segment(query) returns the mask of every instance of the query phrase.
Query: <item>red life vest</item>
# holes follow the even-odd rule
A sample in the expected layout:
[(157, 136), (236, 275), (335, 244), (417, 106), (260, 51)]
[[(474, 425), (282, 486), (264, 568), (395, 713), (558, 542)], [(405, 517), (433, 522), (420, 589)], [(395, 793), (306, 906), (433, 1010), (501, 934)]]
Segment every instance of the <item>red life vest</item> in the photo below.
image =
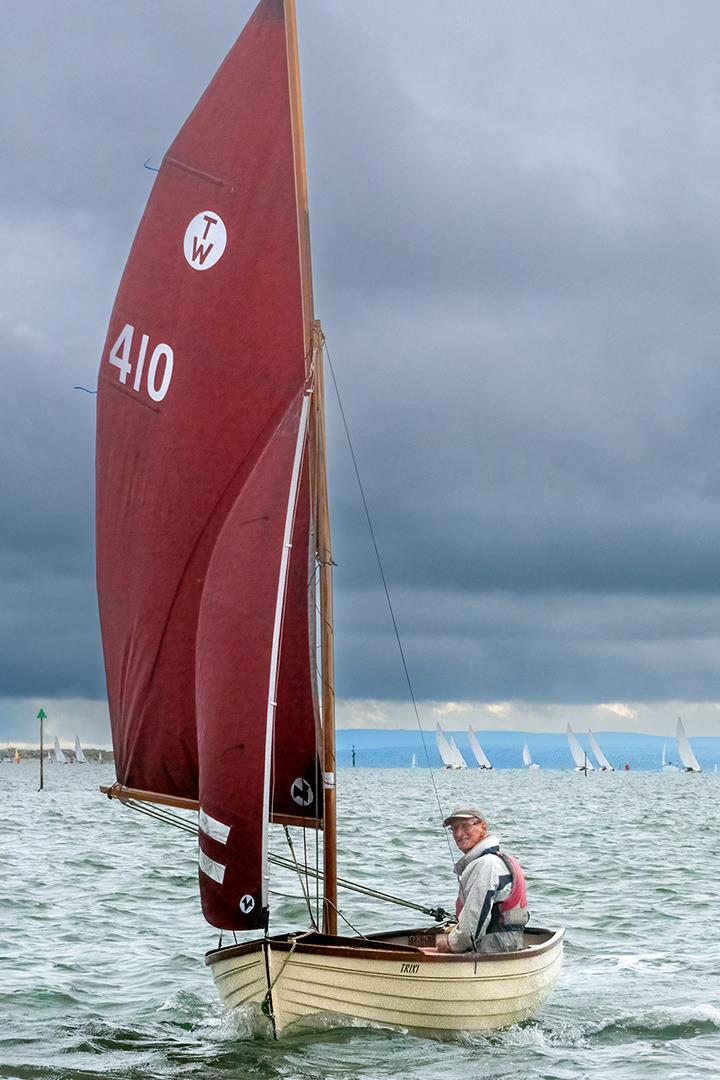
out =
[[(527, 908), (527, 896), (526, 885), (523, 870), (518, 860), (513, 856), (505, 854), (495, 847), (483, 852), (480, 857), (490, 854), (497, 855), (504, 862), (512, 877), (512, 885), (510, 893), (506, 899), (493, 905), (498, 915), (498, 922), (502, 926), (504, 919), (504, 913), (516, 907)], [(456, 915), (458, 919), (464, 906), (464, 898), (461, 887), (455, 905)]]

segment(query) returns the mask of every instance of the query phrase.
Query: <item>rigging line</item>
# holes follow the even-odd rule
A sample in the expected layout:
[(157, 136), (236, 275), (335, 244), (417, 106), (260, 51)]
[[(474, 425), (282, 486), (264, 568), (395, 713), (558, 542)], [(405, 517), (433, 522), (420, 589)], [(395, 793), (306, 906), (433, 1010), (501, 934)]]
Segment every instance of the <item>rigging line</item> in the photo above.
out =
[(333, 901), (327, 900), (328, 904), (333, 907), (337, 914), (350, 928), (357, 936), (365, 940), (369, 940), (366, 935), (359, 931), (344, 915), (336, 905), (331, 902)]
[(311, 899), (309, 893), (309, 882), (307, 875), (303, 878), (301, 868), (297, 861), (291, 836), (287, 825), (283, 826), (286, 839), (291, 853), (294, 866), (308, 910), (310, 922), (314, 929), (317, 929), (312, 909)]
[[(337, 881), (338, 887), (398, 906), (405, 907), (429, 915), (439, 921), (451, 917), (442, 907), (430, 908), (339, 877)], [(199, 828), (191, 822), (154, 804), (143, 803), (133, 799), (125, 799), (116, 797), (123, 806), (137, 811), (163, 823), (172, 825), (197, 836)], [(293, 870), (297, 867), (289, 860), (280, 855), (270, 854), (270, 863), (284, 869)], [(324, 872), (318, 868), (300, 864), (298, 869), (321, 882)], [(317, 914), (319, 920), (319, 908)]]
[[(415, 696), (396, 619), (370, 514), (344, 409), (327, 342), (325, 340), (325, 350), (345, 432), (370, 534), (389, 611), (419, 731), (430, 774), (441, 821), (445, 816), (439, 795), (420, 719)], [(455, 862), (448, 834), (443, 830), (451, 857)]]

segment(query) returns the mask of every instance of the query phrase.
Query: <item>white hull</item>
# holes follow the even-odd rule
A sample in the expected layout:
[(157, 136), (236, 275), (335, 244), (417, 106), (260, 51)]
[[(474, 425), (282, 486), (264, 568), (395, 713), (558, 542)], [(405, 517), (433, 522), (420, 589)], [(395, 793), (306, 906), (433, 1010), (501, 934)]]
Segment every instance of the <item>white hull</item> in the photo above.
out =
[[(454, 955), (427, 953), (407, 942), (432, 939), (426, 931), (381, 936), (360, 945), (357, 938), (329, 938), (319, 934), (299, 935), (293, 948), (292, 937), (262, 940), (212, 951), (206, 957), (223, 1003), (233, 1009), (265, 1002), (263, 1012), (271, 1013), (277, 1035), (299, 1019), (332, 1014), (424, 1032), (490, 1031), (508, 1027), (535, 1014), (546, 1000), (558, 978), (561, 964), (563, 931), (527, 931), (525, 950), (506, 954)], [(269, 971), (271, 1010), (267, 1001)]]

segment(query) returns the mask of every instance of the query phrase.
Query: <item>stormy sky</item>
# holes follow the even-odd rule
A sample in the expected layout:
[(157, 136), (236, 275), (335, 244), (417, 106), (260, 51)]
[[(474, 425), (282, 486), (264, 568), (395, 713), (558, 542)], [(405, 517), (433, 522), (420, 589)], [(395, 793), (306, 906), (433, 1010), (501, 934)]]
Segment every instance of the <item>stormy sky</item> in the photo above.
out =
[[(298, 0), (317, 315), (323, 320), (423, 721), (558, 730), (572, 717), (596, 727), (669, 732), (681, 710), (690, 732), (717, 734), (720, 696), (720, 106), (720, 9), (714, 1), (620, 0), (457, 0), (450, 5), (431, 0)], [(0, 414), (3, 479), (0, 489), (0, 741), (31, 738), (41, 703), (58, 733), (108, 741), (94, 582), (93, 527), (94, 398), (74, 386), (93, 387), (114, 293), (145, 201), (163, 154), (253, 8), (249, 0), (2, 0), (0, 208)], [(410, 724), (407, 691), (335, 401), (331, 397), (329, 425), (336, 580), (337, 685), (340, 723)]]

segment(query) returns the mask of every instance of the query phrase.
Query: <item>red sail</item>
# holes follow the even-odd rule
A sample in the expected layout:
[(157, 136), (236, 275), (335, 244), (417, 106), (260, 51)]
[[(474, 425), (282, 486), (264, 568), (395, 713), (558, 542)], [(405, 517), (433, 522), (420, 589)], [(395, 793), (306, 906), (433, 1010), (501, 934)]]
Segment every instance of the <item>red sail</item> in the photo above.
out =
[[(263, 806), (263, 793), (274, 776), (279, 812), (315, 818), (321, 811), (315, 800), (300, 807), (291, 790), (298, 777), (309, 783), (317, 772), (310, 489), (307, 465), (301, 471), (287, 582), (279, 581), (283, 529), (286, 525), (300, 401), (308, 379), (311, 308), (304, 180), (294, 58), (283, 0), (263, 0), (165, 157), (129, 257), (111, 318), (99, 374), (97, 444), (97, 577), (109, 701), (118, 779), (124, 786), (199, 800), (207, 816), (232, 827), (250, 804)], [(255, 925), (264, 901), (260, 887), (263, 821), (253, 824), (260, 841), (242, 872), (228, 869), (220, 903), (203, 898), (208, 919), (227, 928)], [(266, 645), (279, 591), (285, 595), (282, 643), (276, 687), (275, 743), (283, 746), (275, 761), (236, 751), (266, 729), (271, 659)], [(220, 591), (235, 610), (214, 627)], [(219, 883), (201, 872), (202, 889), (214, 898)], [(258, 898), (252, 914), (237, 906), (245, 894)], [(231, 841), (223, 846), (226, 866), (238, 853)], [(237, 550), (246, 550), (248, 564), (238, 567)], [(236, 876), (244, 891), (234, 898)], [(261, 573), (255, 560), (267, 558)]]

